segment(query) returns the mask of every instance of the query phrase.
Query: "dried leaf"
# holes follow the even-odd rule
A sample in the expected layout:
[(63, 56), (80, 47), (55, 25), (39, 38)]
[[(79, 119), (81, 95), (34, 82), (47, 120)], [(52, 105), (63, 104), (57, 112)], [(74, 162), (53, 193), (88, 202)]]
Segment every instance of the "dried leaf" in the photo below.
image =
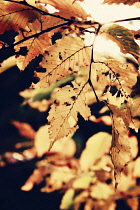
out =
[(138, 210), (139, 208), (139, 202), (138, 198), (133, 197), (128, 199), (127, 200), (128, 205), (131, 207), (131, 210)]
[(85, 10), (77, 3), (73, 0), (58, 0), (60, 1), (54, 0), (38, 0), (39, 3), (50, 4), (52, 6), (53, 6), (61, 12), (61, 13), (64, 12), (69, 14), (69, 17), (79, 17), (83, 19), (86, 19), (88, 15), (87, 14)]
[(137, 2), (139, 2), (139, 0), (104, 0), (104, 2), (102, 3), (106, 4), (104, 3), (113, 4), (115, 3), (116, 4), (121, 4), (122, 3), (128, 5), (132, 5), (136, 3)]
[(39, 184), (43, 181), (43, 177), (46, 173), (46, 169), (45, 168), (41, 168), (41, 167), (39, 168), (34, 170), (33, 174), (29, 177), (25, 184), (21, 187), (21, 190), (28, 191), (29, 191), (33, 188), (35, 184)]
[(84, 87), (85, 86), (79, 86), (75, 83), (73, 82), (74, 88), (67, 86), (60, 89), (56, 92), (56, 98), (55, 102), (51, 107), (51, 109), (49, 113), (48, 120), (51, 126), (50, 129), (50, 137), (52, 141), (53, 144), (56, 140), (73, 133), (77, 130), (78, 126), (76, 125), (78, 120), (78, 116), (77, 118), (78, 112), (86, 121), (90, 115), (90, 111), (89, 107), (85, 104)]
[(12, 123), (18, 130), (20, 135), (30, 139), (33, 140), (34, 140), (35, 136), (35, 130), (31, 127), (32, 126), (27, 123), (23, 123), (18, 121), (12, 121)]
[(89, 170), (92, 165), (96, 163), (99, 159), (103, 157), (104, 154), (108, 153), (111, 145), (111, 135), (107, 133), (103, 132), (100, 132), (96, 134), (89, 138), (86, 144), (86, 148), (84, 149), (82, 153), (79, 162), (80, 160), (80, 165), (82, 170), (85, 171)]
[(27, 6), (16, 3), (11, 2), (1, 1), (0, 4), (0, 34), (2, 34), (6, 31), (12, 30), (17, 31), (21, 28), (25, 28), (27, 26), (28, 22), (32, 22), (39, 17), (39, 13), (34, 10), (31, 8)]
[[(27, 53), (25, 56), (20, 55), (16, 57), (17, 65), (20, 69), (20, 70), (24, 70), (30, 61), (40, 54), (43, 54), (46, 49), (51, 45), (51, 39), (48, 33), (44, 33), (41, 35), (36, 37), (36, 36), (25, 41), (21, 43), (16, 46), (15, 45), (15, 50), (18, 51), (19, 51), (21, 47), (27, 47), (28, 52)], [(30, 24), (30, 23), (28, 24), (31, 31), (27, 31), (23, 32), (19, 31), (19, 34), (15, 37), (16, 42), (23, 40), (24, 40), (24, 38), (31, 36), (36, 34), (36, 33), (41, 31), (41, 26), (38, 20), (37, 20), (33, 22), (35, 23)]]
[(79, 67), (82, 66), (89, 65), (90, 63), (90, 48), (85, 46), (83, 40), (78, 37), (64, 36), (61, 40), (57, 40), (55, 44), (49, 47), (47, 51), (41, 64), (42, 67), (47, 69), (46, 73), (39, 73), (37, 74), (40, 79), (40, 84), (38, 84), (42, 87), (46, 87), (48, 81), (50, 85), (51, 84), (69, 75), (74, 73), (78, 74), (79, 72)]
[(130, 122), (128, 121), (131, 119), (126, 120), (127, 118), (127, 109), (121, 110), (115, 106), (110, 104), (109, 106), (111, 110), (112, 114), (112, 119), (113, 123), (112, 128), (112, 141), (111, 152), (112, 162), (113, 160), (115, 174), (116, 186), (117, 187), (120, 182), (121, 184), (121, 174), (124, 169), (131, 160), (132, 160), (130, 144), (129, 131), (128, 127)]
[(119, 46), (122, 52), (125, 53), (130, 53), (137, 56), (140, 56), (140, 48), (138, 44), (134, 41), (134, 36), (132, 32), (128, 29), (122, 26), (115, 24), (107, 26), (103, 30), (103, 32), (107, 33), (111, 36), (108, 37), (113, 39), (112, 40), (116, 42)]
[(113, 85), (115, 81), (115, 86), (117, 82), (118, 84), (118, 89), (121, 91), (122, 95), (127, 96), (131, 95), (132, 89), (135, 84), (136, 84), (137, 80), (138, 73), (134, 67), (133, 65), (129, 64), (124, 64), (114, 59), (109, 59), (111, 60), (107, 60), (105, 63), (109, 68), (110, 75), (112, 78), (110, 80), (111, 84), (109, 85)]

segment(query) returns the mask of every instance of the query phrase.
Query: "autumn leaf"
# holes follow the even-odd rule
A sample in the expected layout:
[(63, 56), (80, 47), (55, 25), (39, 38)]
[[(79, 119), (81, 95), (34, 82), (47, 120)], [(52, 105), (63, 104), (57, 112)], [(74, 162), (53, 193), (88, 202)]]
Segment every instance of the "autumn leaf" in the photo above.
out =
[[(43, 54), (45, 50), (46, 50), (49, 45), (51, 45), (51, 39), (48, 33), (44, 33), (37, 37), (35, 35), (34, 37), (25, 41), (21, 43), (16, 46), (15, 45), (15, 50), (18, 51), (19, 51), (21, 47), (27, 47), (28, 53), (27, 51), (27, 55), (23, 56), (21, 55), (17, 56), (16, 60), (17, 62), (18, 67), (22, 70), (24, 70), (30, 61), (40, 54)], [(16, 38), (15, 37), (16, 42), (23, 40), (25, 39), (23, 38), (34, 35), (41, 30), (39, 21), (37, 19), (34, 23), (30, 24), (27, 24), (30, 26), (30, 30), (32, 31), (26, 32), (28, 31), (22, 32), (20, 31)]]
[(126, 96), (130, 96), (132, 91), (133, 86), (135, 85), (137, 81), (138, 73), (135, 68), (132, 64), (125, 64), (118, 61), (114, 59), (108, 59), (105, 63), (109, 69), (110, 75), (110, 81), (112, 84), (113, 86), (113, 83), (118, 83), (118, 89), (121, 91), (122, 95)]
[(82, 66), (89, 65), (90, 63), (90, 48), (85, 46), (83, 41), (78, 37), (64, 36), (61, 40), (57, 40), (56, 43), (48, 48), (40, 65), (47, 70), (46, 73), (37, 73), (38, 77), (40, 78), (40, 82), (38, 85), (41, 87), (47, 86), (47, 81), (50, 85), (51, 84), (69, 75), (74, 73), (77, 74), (79, 73), (79, 67)]
[(16, 3), (11, 2), (0, 1), (0, 34), (2, 34), (6, 31), (12, 30), (17, 31), (21, 28), (25, 28), (27, 26), (28, 22), (32, 22), (36, 20), (39, 16), (39, 13), (34, 10), (31, 8), (27, 6)]
[(104, 2), (102, 3), (106, 4), (104, 3), (113, 4), (115, 3), (116, 4), (121, 4), (122, 3), (128, 5), (132, 5), (136, 3), (137, 2), (139, 2), (139, 0), (104, 0)]
[(60, 11), (60, 13), (64, 12), (69, 14), (69, 17), (79, 17), (83, 19), (86, 19), (88, 15), (87, 14), (85, 10), (76, 2), (72, 0), (58, 0), (60, 1), (56, 0), (40, 0), (38, 1), (39, 3), (50, 4), (52, 6), (53, 6)]
[(137, 56), (140, 56), (140, 49), (139, 45), (135, 42), (133, 33), (128, 29), (122, 26), (115, 24), (107, 26), (103, 30), (103, 32), (108, 33), (109, 36), (110, 34), (109, 38), (116, 42), (119, 46), (122, 52), (125, 53), (130, 53)]
[(13, 121), (12, 123), (18, 130), (20, 135), (21, 135), (32, 140), (34, 140), (35, 136), (35, 130), (31, 127), (32, 126), (27, 123), (25, 123), (17, 121)]
[(33, 174), (32, 174), (21, 188), (21, 190), (25, 191), (29, 191), (33, 188), (35, 184), (39, 184), (43, 181), (43, 177), (46, 173), (46, 171), (47, 169), (42, 167), (41, 169), (41, 167), (39, 168), (34, 170)]
[[(73, 133), (77, 130), (78, 126), (77, 127), (78, 116), (77, 118), (78, 112), (86, 121), (90, 115), (90, 111), (89, 107), (85, 104), (84, 87), (85, 86), (79, 86), (75, 83), (73, 81), (73, 88), (69, 86), (64, 87), (60, 89), (56, 92), (56, 98), (54, 103), (51, 107), (48, 118), (47, 118), (49, 123), (51, 126), (49, 130), (50, 134), (50, 138), (52, 139), (53, 144), (56, 140)], [(51, 144), (50, 147), (51, 149)]]
[(129, 127), (128, 129), (129, 124), (129, 120), (128, 122), (126, 121), (127, 117), (127, 109), (121, 110), (117, 107), (113, 105), (110, 104), (109, 106), (111, 110), (112, 114), (112, 119), (113, 123), (112, 128), (112, 140), (111, 153), (112, 161), (114, 165), (115, 177), (116, 183), (116, 187), (118, 186), (121, 181), (121, 174), (124, 169), (127, 165), (132, 159), (131, 152), (129, 133)]

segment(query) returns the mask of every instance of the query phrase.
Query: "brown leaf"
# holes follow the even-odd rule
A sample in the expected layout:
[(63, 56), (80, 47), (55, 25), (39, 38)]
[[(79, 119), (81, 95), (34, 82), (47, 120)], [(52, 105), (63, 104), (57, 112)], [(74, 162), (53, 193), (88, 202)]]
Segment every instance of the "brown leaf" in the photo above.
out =
[[(37, 37), (35, 36), (32, 38), (21, 43), (16, 46), (15, 45), (15, 50), (18, 51), (19, 51), (21, 47), (27, 47), (28, 53), (24, 56), (21, 55), (16, 58), (17, 64), (20, 69), (20, 70), (24, 70), (26, 66), (27, 66), (30, 61), (40, 54), (43, 54), (46, 49), (51, 45), (51, 39), (48, 33), (45, 33)], [(23, 32), (20, 31), (16, 38), (15, 37), (16, 42), (23, 40), (24, 40), (25, 37), (28, 37), (32, 35), (35, 35), (36, 33), (41, 31), (41, 25), (39, 21), (37, 20), (32, 23), (30, 25), (30, 23), (28, 24), (31, 31), (27, 31)]]
[(57, 9), (60, 10), (61, 14), (64, 10), (64, 12), (69, 14), (69, 17), (79, 17), (83, 19), (86, 19), (88, 15), (87, 14), (83, 8), (77, 3), (73, 0), (58, 0), (60, 1), (54, 0), (39, 0), (38, 2), (40, 3), (49, 4), (53, 6)]
[(41, 64), (42, 67), (47, 69), (46, 73), (38, 73), (37, 75), (40, 79), (39, 85), (40, 87), (44, 87), (48, 86), (47, 81), (49, 85), (73, 73), (79, 74), (79, 67), (81, 66), (85, 66), (90, 64), (90, 55), (91, 53), (90, 48), (85, 46), (83, 40), (78, 37), (64, 36), (61, 40), (57, 40), (55, 44), (49, 47), (45, 55)]
[(128, 5), (132, 5), (136, 3), (137, 2), (139, 2), (139, 0), (104, 0), (104, 2), (102, 3), (106, 4), (104, 3), (113, 4), (115, 3), (116, 4), (121, 4), (122, 3)]
[(28, 23), (28, 22), (32, 22), (36, 19), (37, 19), (39, 15), (40, 14), (31, 8), (27, 6), (16, 3), (3, 1), (0, 1), (0, 34), (2, 34), (6, 31), (12, 30), (17, 31), (21, 28), (25, 28)]
[(84, 86), (80, 86), (73, 82), (73, 88), (69, 86), (66, 86), (60, 89), (56, 92), (56, 98), (55, 102), (51, 107), (48, 118), (48, 122), (49, 122), (51, 126), (49, 130), (50, 136), (52, 140), (52, 144), (58, 139), (59, 139), (70, 134), (72, 134), (76, 131), (78, 127), (77, 125), (78, 117), (77, 118), (78, 112), (86, 121), (90, 115), (90, 110), (88, 106), (86, 105), (85, 100), (84, 90)]
[(25, 184), (21, 187), (21, 190), (28, 191), (29, 191), (33, 188), (35, 184), (39, 184), (43, 181), (43, 177), (46, 173), (46, 169), (42, 167), (41, 169), (41, 167), (39, 168), (34, 170), (33, 174), (29, 177)]
[(35, 130), (31, 127), (32, 126), (27, 123), (23, 123), (18, 121), (12, 121), (12, 123), (18, 130), (20, 135), (30, 139), (33, 140), (34, 140), (35, 136)]
[(111, 155), (114, 166), (115, 176), (116, 184), (116, 188), (121, 182), (121, 174), (127, 165), (133, 158), (131, 154), (131, 141), (129, 137), (129, 129), (128, 127), (130, 122), (128, 121), (130, 120), (129, 118), (127, 122), (126, 119), (127, 109), (121, 110), (115, 106), (110, 104), (109, 106), (111, 110), (112, 114), (112, 119), (113, 123), (112, 128), (112, 138)]
[[(111, 76), (112, 78), (110, 80), (112, 86), (115, 81), (115, 86), (117, 82), (118, 89), (120, 89), (122, 93), (122, 95), (127, 96), (127, 95), (131, 95), (132, 89), (135, 84), (136, 84), (137, 80), (138, 73), (134, 67), (133, 65), (129, 64), (124, 64), (114, 59), (109, 59), (111, 60), (107, 60), (105, 63), (109, 69), (109, 71), (112, 76)], [(120, 76), (117, 76), (118, 75)]]
[(139, 208), (139, 202), (138, 198), (132, 197), (134, 198), (131, 198), (127, 199), (127, 202), (128, 204), (131, 208), (131, 210), (138, 210)]

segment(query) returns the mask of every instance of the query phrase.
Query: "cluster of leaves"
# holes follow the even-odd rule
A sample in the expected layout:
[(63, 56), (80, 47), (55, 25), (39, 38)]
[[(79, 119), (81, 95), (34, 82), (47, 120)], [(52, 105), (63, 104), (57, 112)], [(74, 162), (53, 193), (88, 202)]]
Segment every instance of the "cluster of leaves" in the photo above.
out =
[[(43, 159), (37, 163), (37, 167), (33, 173), (22, 188), (24, 190), (31, 190), (35, 184), (38, 184), (45, 180), (45, 186), (40, 190), (44, 192), (50, 192), (56, 190), (63, 190), (65, 193), (60, 206), (61, 209), (78, 209), (82, 208), (87, 209), (115, 209), (117, 200), (122, 198), (126, 200), (129, 206), (133, 209), (138, 209), (138, 197), (140, 190), (136, 185), (137, 179), (140, 175), (138, 168), (139, 160), (137, 148), (138, 148), (136, 137), (131, 135), (130, 128), (137, 132), (140, 126), (138, 118), (140, 113), (139, 96), (139, 78), (140, 48), (136, 40), (139, 36), (140, 31), (133, 31), (119, 24), (120, 22), (140, 20), (140, 17), (122, 20), (117, 20), (112, 23), (103, 24), (95, 21), (88, 21), (89, 16), (77, 1), (69, 0), (41, 0), (37, 1), (33, 0), (19, 0), (15, 1), (9, 0), (0, 1), (0, 34), (4, 34), (8, 31), (15, 31), (15, 42), (11, 45), (3, 41), (0, 42), (1, 51), (9, 49), (14, 49), (16, 55), (13, 59), (11, 65), (16, 65), (24, 77), (28, 75), (28, 71), (32, 72), (32, 76), (39, 78), (36, 84), (32, 83), (29, 89), (25, 90), (19, 94), (24, 98), (24, 103), (39, 110), (48, 112), (47, 125), (41, 126), (37, 132), (32, 129), (30, 125), (14, 121), (13, 123), (18, 129), (21, 135), (35, 141), (32, 149), (25, 151)], [(106, 132), (100, 132), (88, 139), (85, 147), (78, 160), (74, 156), (76, 150), (76, 146), (72, 137), (78, 128), (78, 118), (80, 114), (85, 120), (112, 125), (112, 136)], [(121, 53), (131, 55), (131, 59), (122, 62), (112, 57), (97, 56), (94, 50), (94, 44), (98, 36), (105, 36), (109, 39), (113, 40), (119, 47)], [(105, 106), (110, 112), (110, 117), (105, 115), (105, 111), (101, 110), (103, 117), (97, 118), (91, 113), (90, 106), (96, 102), (103, 101)], [(85, 33), (88, 32), (93, 35), (94, 41), (89, 45), (85, 45)], [(45, 5), (50, 5), (59, 11), (50, 14)], [(2, 62), (0, 69), (1, 74), (6, 71), (5, 62)], [(132, 5), (137, 1), (122, 1), (117, 2)], [(104, 0), (104, 3), (112, 4), (117, 1)], [(115, 177), (115, 186), (117, 190), (115, 193), (113, 177)], [(21, 53), (25, 47), (27, 53)], [(129, 184), (123, 185), (124, 181)], [(93, 91), (95, 95), (91, 94)]]

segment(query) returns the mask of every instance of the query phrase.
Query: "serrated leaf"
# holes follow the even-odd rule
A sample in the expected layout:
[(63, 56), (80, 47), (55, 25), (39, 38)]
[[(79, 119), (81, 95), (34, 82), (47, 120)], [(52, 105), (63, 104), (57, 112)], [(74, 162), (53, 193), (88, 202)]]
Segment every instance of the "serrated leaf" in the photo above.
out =
[[(59, 139), (70, 134), (72, 134), (76, 131), (78, 127), (77, 125), (78, 117), (78, 112), (86, 121), (90, 115), (90, 111), (89, 107), (85, 104), (84, 87), (79, 86), (74, 83), (74, 88), (67, 86), (60, 89), (56, 92), (56, 98), (55, 102), (51, 107), (48, 118), (49, 124), (51, 125), (50, 132), (50, 138), (52, 138), (52, 144), (58, 139)], [(52, 145), (50, 145), (51, 149)]]
[(112, 161), (114, 165), (115, 177), (116, 183), (116, 187), (117, 187), (121, 179), (121, 174), (125, 167), (131, 159), (130, 152), (130, 147), (128, 135), (129, 135), (129, 130), (127, 126), (125, 124), (122, 117), (121, 118), (120, 110), (116, 107), (112, 105), (110, 105), (110, 108), (113, 114), (113, 119), (112, 142), (111, 153)]
[(16, 3), (10, 2), (12, 3), (3, 1), (1, 2), (0, 3), (0, 34), (2, 34), (6, 31), (12, 30), (17, 31), (21, 28), (25, 28), (28, 22), (32, 22), (36, 19), (37, 19), (40, 14), (31, 8), (27, 6)]
[(102, 3), (106, 4), (104, 3), (113, 4), (115, 3), (116, 4), (121, 4), (122, 3), (128, 5), (132, 5), (136, 3), (137, 2), (139, 2), (139, 0), (104, 0), (104, 2)]
[[(44, 33), (39, 36), (34, 36), (34, 37), (27, 40), (21, 43), (16, 46), (15, 45), (15, 50), (18, 51), (19, 51), (21, 47), (27, 47), (28, 52), (27, 53), (25, 56), (20, 55), (16, 57), (17, 65), (20, 69), (20, 70), (24, 70), (30, 61), (40, 54), (43, 54), (46, 49), (47, 49), (50, 44), (51, 46), (51, 39), (48, 33)], [(32, 23), (33, 24), (28, 24), (30, 31), (27, 31), (23, 32), (19, 31), (19, 34), (15, 37), (16, 42), (23, 40), (24, 40), (24, 38), (34, 35), (36, 35), (37, 32), (40, 32), (41, 28), (40, 22), (37, 20)]]
[(131, 31), (124, 27), (116, 24), (112, 24), (114, 25), (110, 25), (104, 28), (103, 31), (109, 34), (110, 35), (109, 38), (111, 38), (112, 36), (113, 41), (117, 41), (116, 42), (119, 46), (122, 52), (125, 53), (130, 53), (137, 56), (140, 56), (140, 49), (139, 45), (135, 42), (133, 34)]
[(57, 9), (60, 10), (61, 13), (64, 12), (70, 15), (68, 16), (70, 17), (74, 16), (75, 17), (79, 17), (83, 19), (86, 19), (88, 15), (87, 14), (86, 12), (79, 4), (72, 0), (58, 0), (60, 1), (56, 0), (41, 0), (37, 1), (40, 3), (49, 4), (52, 6), (53, 6)]
[(76, 73), (78, 74), (80, 65), (81, 66), (86, 66), (90, 64), (90, 56), (91, 52), (90, 48), (85, 46), (83, 41), (80, 38), (76, 37), (66, 36), (59, 40), (53, 45), (48, 48), (48, 50), (44, 56), (44, 58), (41, 64), (42, 67), (47, 69), (47, 73), (40, 73), (36, 74), (40, 77), (40, 84), (38, 84), (42, 87), (47, 86), (47, 81), (49, 81), (49, 85), (64, 77), (68, 76), (69, 74)]
[(113, 83), (118, 83), (118, 90), (119, 88), (122, 94), (122, 95), (126, 96), (130, 96), (132, 91), (133, 86), (136, 84), (137, 80), (138, 73), (135, 68), (132, 64), (125, 64), (118, 61), (114, 59), (110, 59), (110, 60), (105, 61), (105, 65), (106, 64), (108, 68), (109, 66), (110, 77), (113, 77), (109, 79), (113, 86)]

